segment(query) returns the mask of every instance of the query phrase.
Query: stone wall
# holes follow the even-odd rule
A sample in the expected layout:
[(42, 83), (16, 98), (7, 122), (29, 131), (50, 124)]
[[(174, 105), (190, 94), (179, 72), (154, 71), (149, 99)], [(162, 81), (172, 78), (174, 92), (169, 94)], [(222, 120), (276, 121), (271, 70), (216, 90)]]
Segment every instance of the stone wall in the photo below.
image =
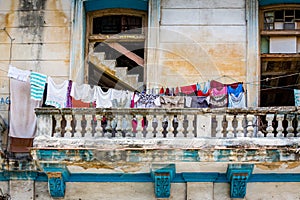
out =
[[(58, 82), (68, 78), (69, 74), (70, 43), (71, 19), (71, 0), (9, 0), (11, 1), (0, 0), (0, 30), (0, 60), (0, 114), (7, 119), (7, 113), (9, 102), (9, 80), (7, 77), (8, 66), (11, 58), (11, 64), (19, 69), (36, 71), (53, 77)], [(11, 47), (10, 43), (11, 41), (7, 33), (14, 39)], [(3, 29), (7, 31), (6, 33)]]
[[(91, 183), (93, 182), (83, 183), (66, 183), (66, 191), (64, 199), (69, 200), (92, 200), (101, 199), (105, 200), (118, 199), (126, 199), (138, 200), (142, 199), (149, 200), (155, 200), (155, 197), (153, 183)], [(180, 183), (172, 184), (171, 189), (171, 195), (169, 200), (196, 200), (200, 199), (207, 200), (230, 200), (230, 187), (229, 183), (195, 182), (191, 182), (189, 183)], [(244, 199), (259, 200), (266, 200), (270, 199), (274, 200), (289, 199), (300, 199), (300, 193), (298, 190), (300, 183), (292, 182), (288, 183), (278, 182), (276, 183), (248, 183), (246, 195)], [(18, 181), (13, 181), (10, 184), (11, 187), (18, 187), (18, 189), (11, 193), (12, 200), (28, 199), (43, 200), (51, 200), (52, 198), (49, 194), (46, 182)], [(7, 192), (7, 183), (1, 182), (1, 188), (3, 192)]]
[[(151, 82), (151, 76), (155, 80), (157, 75), (159, 78), (157, 85), (173, 87), (220, 78), (221, 76), (226, 75), (238, 81), (244, 81), (246, 74), (246, 33), (245, 4), (244, 0), (225, 1), (209, 0), (191, 0), (187, 1), (181, 0), (161, 0), (161, 12), (159, 36), (158, 57), (158, 70), (154, 71), (148, 70), (148, 81)], [(232, 83), (233, 79), (223, 78), (219, 81)]]

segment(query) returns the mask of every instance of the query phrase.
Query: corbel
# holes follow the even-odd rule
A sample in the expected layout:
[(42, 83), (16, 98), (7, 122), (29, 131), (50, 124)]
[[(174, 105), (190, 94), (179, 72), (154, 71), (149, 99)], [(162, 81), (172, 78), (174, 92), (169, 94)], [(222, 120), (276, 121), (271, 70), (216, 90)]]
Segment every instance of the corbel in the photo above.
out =
[(70, 174), (68, 170), (65, 165), (59, 164), (44, 164), (43, 167), (44, 172), (47, 174), (48, 180), (48, 186), (49, 192), (52, 198), (63, 198), (65, 194), (65, 190), (66, 186), (65, 182), (69, 179)]
[(254, 165), (252, 164), (229, 164), (226, 172), (227, 178), (230, 182), (230, 197), (233, 198), (244, 198), (246, 194), (246, 192), (247, 182), (251, 174), (252, 174)]
[(153, 164), (151, 168), (151, 176), (154, 182), (154, 186), (155, 194), (156, 198), (169, 198), (170, 196), (171, 187), (171, 183), (175, 176), (176, 171), (175, 168), (175, 164)]

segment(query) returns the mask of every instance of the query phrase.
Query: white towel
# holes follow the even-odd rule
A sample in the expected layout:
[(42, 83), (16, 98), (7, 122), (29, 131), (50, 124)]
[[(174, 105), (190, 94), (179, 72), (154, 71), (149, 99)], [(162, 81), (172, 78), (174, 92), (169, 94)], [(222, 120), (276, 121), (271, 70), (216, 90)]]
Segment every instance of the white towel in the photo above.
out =
[(122, 108), (130, 108), (130, 103), (134, 93), (130, 91), (121, 90), (113, 89), (112, 88), (111, 96), (112, 104), (113, 107)]
[(66, 108), (67, 99), (68, 81), (69, 80), (65, 80), (63, 83), (59, 84), (56, 84), (51, 77), (48, 77), (48, 83), (46, 100), (45, 104), (53, 106), (57, 108)]
[(95, 90), (94, 99), (96, 102), (96, 108), (111, 108), (112, 106), (112, 98), (111, 100), (112, 89), (108, 89), (108, 90), (109, 91), (105, 92), (101, 89), (102, 88), (98, 86), (94, 86)]
[(246, 106), (245, 94), (246, 93), (242, 92), (236, 97), (234, 93), (228, 94), (228, 107), (235, 108), (245, 108)]
[(41, 101), (32, 100), (30, 96), (30, 83), (17, 80), (13, 79), (10, 79), (10, 89), (11, 97), (10, 95), (11, 100), (10, 111), (10, 127), (9, 136), (19, 138), (32, 138), (35, 136), (37, 120), (35, 114), (34, 109), (41, 106)]
[(77, 82), (73, 82), (70, 95), (75, 99), (77, 100), (81, 100), (82, 102), (89, 103), (94, 101), (94, 97), (95, 87), (91, 88), (91, 86), (87, 84), (85, 84), (79, 85), (75, 83)]
[(25, 82), (27, 81), (29, 77), (31, 72), (28, 70), (22, 70), (17, 68), (10, 65), (9, 68), (7, 76), (11, 78), (13, 78), (17, 80)]

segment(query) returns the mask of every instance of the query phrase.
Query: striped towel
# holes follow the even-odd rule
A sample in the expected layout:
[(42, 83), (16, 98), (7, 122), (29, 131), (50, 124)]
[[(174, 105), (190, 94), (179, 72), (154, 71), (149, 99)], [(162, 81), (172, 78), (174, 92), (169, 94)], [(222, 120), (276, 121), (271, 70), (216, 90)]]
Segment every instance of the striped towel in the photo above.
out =
[(294, 89), (294, 94), (295, 102), (295, 106), (300, 106), (300, 89)]
[(31, 94), (31, 99), (36, 100), (42, 100), (45, 86), (47, 78), (47, 76), (36, 72), (31, 72), (30, 76)]

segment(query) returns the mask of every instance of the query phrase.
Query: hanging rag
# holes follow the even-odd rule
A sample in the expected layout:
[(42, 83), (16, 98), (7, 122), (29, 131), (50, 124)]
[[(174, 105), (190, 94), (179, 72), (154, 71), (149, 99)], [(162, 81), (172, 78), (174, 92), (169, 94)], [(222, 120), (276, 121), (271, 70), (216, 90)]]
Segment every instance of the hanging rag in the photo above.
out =
[(31, 99), (30, 94), (30, 83), (28, 82), (19, 81), (14, 79), (10, 79), (10, 94), (11, 94), (10, 98), (11, 102), (10, 109), (10, 127), (9, 136), (17, 138), (34, 138), (36, 131), (37, 119), (35, 114), (34, 109), (41, 106), (41, 101)]

